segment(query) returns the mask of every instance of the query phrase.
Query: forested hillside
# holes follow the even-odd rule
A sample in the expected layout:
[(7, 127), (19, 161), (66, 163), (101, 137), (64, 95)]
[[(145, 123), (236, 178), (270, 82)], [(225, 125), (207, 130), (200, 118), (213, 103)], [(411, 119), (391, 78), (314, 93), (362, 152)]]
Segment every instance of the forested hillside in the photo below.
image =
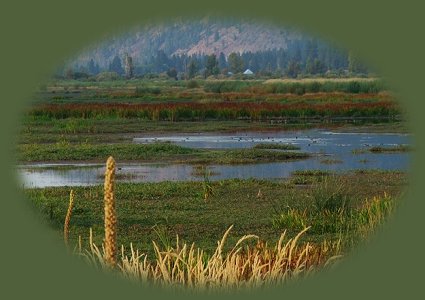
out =
[(210, 17), (199, 20), (175, 20), (167, 24), (155, 24), (148, 26), (134, 28), (131, 32), (118, 36), (94, 46), (80, 54), (72, 61), (67, 63), (58, 73), (63, 76), (72, 77), (96, 75), (101, 72), (109, 71), (122, 75), (126, 73), (127, 58), (131, 58), (131, 76), (137, 76), (167, 72), (174, 78), (180, 73), (187, 77), (193, 77), (197, 75), (208, 76), (221, 74), (240, 73), (248, 68), (257, 74), (268, 75), (284, 75), (288, 77), (296, 77), (300, 74), (323, 74), (331, 72), (338, 74), (348, 71), (355, 73), (367, 73), (367, 70), (345, 51), (336, 48), (328, 43), (299, 33), (293, 30), (248, 21), (234, 20), (222, 20)]

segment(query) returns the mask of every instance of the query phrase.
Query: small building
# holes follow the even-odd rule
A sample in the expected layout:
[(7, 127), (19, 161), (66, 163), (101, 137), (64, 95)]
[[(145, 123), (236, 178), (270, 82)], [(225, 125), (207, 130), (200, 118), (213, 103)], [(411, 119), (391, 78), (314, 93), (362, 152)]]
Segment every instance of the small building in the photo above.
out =
[(246, 75), (254, 75), (254, 74), (250, 69), (246, 69), (248, 70), (245, 70), (243, 74)]

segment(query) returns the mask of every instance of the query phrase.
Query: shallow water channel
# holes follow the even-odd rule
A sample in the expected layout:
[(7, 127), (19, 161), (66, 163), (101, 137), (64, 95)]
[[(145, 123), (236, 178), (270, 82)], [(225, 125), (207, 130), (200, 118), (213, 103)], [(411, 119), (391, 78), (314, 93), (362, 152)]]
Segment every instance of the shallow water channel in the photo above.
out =
[[(133, 143), (171, 142), (185, 147), (202, 148), (249, 148), (259, 143), (269, 143), (292, 144), (300, 147), (300, 151), (313, 154), (311, 158), (293, 161), (238, 165), (208, 165), (209, 179), (216, 180), (235, 178), (250, 178), (273, 179), (289, 177), (293, 171), (312, 169), (319, 170), (342, 171), (361, 169), (408, 170), (409, 156), (408, 152), (396, 153), (369, 153), (353, 154), (352, 150), (365, 149), (375, 146), (393, 146), (410, 144), (410, 136), (405, 134), (373, 133), (343, 133), (317, 129), (313, 130), (269, 132), (216, 133), (159, 135), (153, 136), (141, 136), (133, 139)], [(80, 163), (39, 163), (22, 165), (18, 166), (18, 171), (23, 187), (76, 186), (95, 185), (103, 182), (104, 165), (100, 164)], [(204, 180), (196, 166), (188, 164), (152, 163), (117, 163), (117, 180), (123, 182), (154, 182), (165, 181)]]

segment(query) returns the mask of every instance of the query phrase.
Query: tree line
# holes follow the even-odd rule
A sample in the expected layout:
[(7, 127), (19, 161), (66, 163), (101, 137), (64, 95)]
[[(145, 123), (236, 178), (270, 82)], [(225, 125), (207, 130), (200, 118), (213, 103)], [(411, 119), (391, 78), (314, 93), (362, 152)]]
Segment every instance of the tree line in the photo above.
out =
[(210, 76), (240, 74), (248, 69), (260, 76), (271, 76), (295, 78), (300, 76), (313, 75), (324, 75), (330, 73), (336, 76), (344, 74), (348, 72), (352, 74), (368, 74), (369, 70), (351, 53), (331, 46), (316, 39), (297, 39), (289, 42), (287, 48), (255, 52), (230, 53), (227, 57), (223, 52), (211, 54), (183, 55), (168, 55), (162, 50), (138, 63), (134, 63), (133, 58), (127, 54), (123, 56), (116, 55), (109, 63), (108, 68), (102, 68), (91, 58), (86, 65), (75, 65), (66, 69), (59, 75), (76, 79), (93, 76), (106, 72), (113, 73), (120, 77), (130, 78), (162, 73), (174, 79), (180, 78), (189, 79), (199, 76), (206, 78)]

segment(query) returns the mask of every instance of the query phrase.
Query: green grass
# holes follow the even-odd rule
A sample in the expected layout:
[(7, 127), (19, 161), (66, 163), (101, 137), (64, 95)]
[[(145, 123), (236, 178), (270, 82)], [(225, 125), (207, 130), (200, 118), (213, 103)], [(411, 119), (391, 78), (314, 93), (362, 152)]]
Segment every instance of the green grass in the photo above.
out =
[(330, 80), (322, 79), (324, 80), (298, 81), (300, 82), (292, 81), (279, 81), (267, 83), (265, 86), (265, 90), (272, 93), (289, 93), (301, 95), (308, 93), (316, 93), (323, 92), (328, 93), (332, 92), (357, 93), (377, 93), (381, 91), (387, 90), (385, 84), (380, 80), (350, 80), (346, 81)]
[(377, 146), (369, 148), (368, 151), (374, 153), (396, 152), (407, 152), (411, 151), (411, 147), (407, 145), (399, 145), (395, 146), (388, 146), (390, 147)]
[(54, 144), (30, 144), (18, 145), (18, 161), (24, 162), (37, 161), (92, 161), (97, 162), (104, 161), (107, 157), (111, 155), (119, 161), (127, 161), (136, 160), (144, 162), (151, 161), (163, 161), (179, 163), (206, 164), (239, 164), (263, 162), (282, 161), (297, 159), (303, 159), (309, 157), (308, 153), (295, 152), (273, 151), (257, 149), (238, 149), (224, 150), (196, 149), (184, 147), (169, 143), (133, 144), (92, 144), (86, 143), (72, 144), (66, 141), (62, 141)]
[[(330, 227), (338, 216), (338, 208), (343, 207), (349, 212), (363, 206), (365, 200), (386, 194), (393, 199), (398, 197), (406, 183), (406, 177), (403, 173), (369, 171), (363, 174), (351, 173), (335, 176), (328, 176), (325, 180), (300, 188), (288, 181), (250, 180), (234, 180), (198, 182), (124, 183), (117, 179), (116, 194), (118, 221), (118, 243), (126, 245), (132, 244), (143, 251), (151, 251), (152, 247), (151, 240), (159, 240), (156, 231), (160, 230), (166, 239), (174, 240), (176, 233), (184, 242), (193, 243), (209, 252), (216, 248), (216, 242), (232, 223), (234, 227), (228, 246), (234, 244), (237, 238), (246, 234), (256, 234), (263, 240), (272, 243), (283, 230), (287, 230), (289, 234), (296, 234), (303, 225), (314, 225), (313, 230), (309, 230), (305, 238), (310, 241), (335, 240), (340, 237), (340, 232), (334, 227)], [(70, 231), (71, 245), (76, 243), (80, 234), (83, 240), (83, 246), (87, 244), (89, 228), (93, 228), (96, 245), (101, 245), (103, 233), (103, 186), (92, 186), (90, 187), (75, 187), (75, 206), (71, 220), (71, 227)], [(26, 189), (24, 193), (50, 226), (61, 234), (68, 203), (70, 187)], [(213, 191), (206, 202), (204, 202), (205, 184)], [(294, 221), (282, 220), (282, 214), (286, 214)], [(326, 222), (326, 209), (332, 213)], [(308, 219), (303, 219), (302, 211), (306, 211)], [(314, 214), (321, 217), (315, 221)], [(261, 197), (257, 196), (261, 189)]]
[(207, 92), (219, 93), (232, 92), (250, 92), (258, 94), (264, 93), (281, 94), (293, 94), (302, 95), (306, 93), (333, 92), (356, 93), (377, 93), (388, 89), (380, 79), (369, 80), (358, 80), (360, 79), (346, 80), (318, 79), (316, 80), (312, 79), (310, 80), (271, 80), (262, 82), (260, 81), (248, 81), (226, 80), (206, 81), (204, 84), (204, 90)]
[[(391, 214), (398, 204), (400, 195), (388, 193), (385, 191), (377, 191), (374, 196), (367, 195), (363, 197), (353, 194), (354, 189), (368, 189), (379, 180), (381, 184), (390, 178), (398, 177), (398, 173), (373, 171), (363, 172), (364, 173), (357, 172), (353, 173), (366, 177), (362, 179), (357, 176), (353, 176), (351, 180), (344, 179), (339, 176), (331, 176), (323, 177), (322, 180), (311, 183), (311, 192), (305, 195), (311, 199), (309, 205), (304, 202), (295, 202), (296, 197), (292, 195), (273, 220), (273, 224), (274, 228), (282, 230), (292, 228), (300, 230), (310, 225), (309, 233), (314, 235), (339, 237), (343, 247), (351, 247), (369, 237), (371, 230), (375, 230), (377, 226), (383, 224)], [(371, 180), (373, 183), (358, 185), (361, 180)]]
[(297, 185), (309, 185), (323, 181), (327, 177), (332, 175), (334, 174), (328, 171), (316, 170), (298, 170), (291, 173), (291, 177), (289, 180), (290, 183)]
[(310, 129), (316, 127), (327, 128), (334, 131), (355, 132), (406, 132), (404, 126), (399, 123), (395, 124), (391, 123), (385, 124), (371, 124), (367, 126), (360, 122), (360, 125), (343, 123), (331, 124), (319, 122), (304, 122), (289, 124), (282, 124), (278, 122), (252, 122), (240, 120), (236, 121), (214, 121), (192, 122), (178, 122), (160, 121), (154, 122), (135, 119), (115, 118), (91, 119), (79, 119), (75, 118), (46, 120), (27, 117), (24, 117), (21, 124), (18, 138), (18, 142), (22, 144), (45, 143), (55, 143), (61, 140), (66, 140), (72, 143), (88, 142), (92, 144), (105, 142), (114, 143), (130, 142), (135, 137), (140, 136), (142, 132), (145, 134), (184, 132), (184, 133), (203, 132), (225, 132), (291, 130), (297, 130)]
[(412, 150), (411, 146), (407, 145), (398, 145), (396, 146), (376, 146), (360, 149), (356, 149), (352, 150), (353, 155), (354, 154), (363, 154), (368, 152), (373, 153), (399, 153), (408, 152), (412, 151)]
[(365, 199), (363, 203), (357, 207), (353, 208), (347, 208), (343, 206), (334, 207), (333, 209), (316, 209), (318, 208), (300, 210), (300, 209), (287, 208), (280, 213), (273, 221), (273, 226), (278, 229), (291, 228), (296, 228), (300, 230), (310, 225), (309, 231), (314, 234), (337, 234), (341, 236), (343, 243), (354, 243), (361, 239), (365, 238), (368, 233), (364, 230), (382, 224), (395, 208), (398, 200), (386, 194), (380, 196), (369, 199)]
[[(313, 102), (318, 101), (346, 102), (369, 101), (374, 102), (384, 98), (388, 98), (388, 94), (382, 95), (378, 93), (387, 89), (379, 79), (366, 80), (353, 78), (349, 80), (341, 80), (317, 78), (308, 80), (230, 80), (207, 80), (187, 81), (138, 79), (94, 82), (80, 80), (55, 80), (43, 85), (33, 98), (33, 103), (122, 103), (162, 103), (195, 102), (239, 101), (244, 102), (271, 101), (292, 102), (296, 101), (301, 103), (312, 98)], [(366, 100), (363, 95), (368, 95)], [(321, 95), (318, 99), (316, 95)]]
[[(381, 84), (379, 79), (318, 79), (272, 81), (256, 80), (233, 80), (219, 81), (199, 80), (195, 82), (158, 79), (138, 79), (94, 82), (74, 80), (53, 80), (44, 85), (34, 96), (32, 109), (39, 107), (39, 104), (64, 104), (115, 103), (152, 104), (181, 103), (187, 105), (194, 103), (241, 103), (270, 104), (325, 105), (362, 103), (395, 102), (390, 93), (368, 94), (320, 92), (303, 95), (287, 94), (279, 90), (283, 86), (288, 87), (298, 85), (306, 87), (306, 91), (318, 84), (330, 90), (330, 85), (347, 86), (358, 81), (360, 85), (369, 86)], [(120, 143), (127, 142), (141, 133), (176, 132), (225, 132), (251, 130), (278, 130), (307, 129), (315, 127), (324, 127), (337, 130), (343, 126), (343, 130), (361, 130), (385, 132), (396, 130), (406, 132), (403, 123), (393, 119), (377, 118), (359, 120), (356, 116), (351, 120), (329, 120), (292, 117), (284, 120), (272, 120), (265, 122), (241, 120), (187, 121), (183, 119), (178, 122), (164, 121), (151, 121), (138, 118), (110, 117), (100, 114), (95, 117), (85, 118), (70, 117), (65, 119), (49, 117), (41, 111), (39, 116), (24, 115), (20, 129), (18, 142), (22, 144), (54, 143), (65, 140), (71, 143)], [(204, 91), (209, 86), (215, 85), (226, 86), (227, 92), (221, 91), (217, 93)]]
[(137, 144), (86, 144), (88, 143), (72, 144), (65, 141), (52, 144), (31, 144), (18, 146), (18, 161), (57, 161), (61, 160), (70, 161), (104, 161), (108, 156), (112, 155), (119, 160), (142, 160), (165, 159), (183, 157), (189, 155), (193, 155), (202, 152), (199, 150), (186, 148), (168, 143), (156, 143), (143, 145)]
[(205, 132), (222, 132), (274, 130), (291, 130), (309, 129), (315, 125), (303, 123), (282, 125), (278, 123), (262, 122), (250, 122), (241, 120), (235, 121), (214, 121), (192, 122), (176, 122), (160, 121), (156, 122), (133, 119), (118, 118), (88, 119), (55, 119), (49, 120), (37, 119), (26, 117), (21, 124), (19, 136), (19, 143), (23, 144), (40, 143), (55, 143), (64, 139), (72, 143), (78, 142), (103, 143), (106, 141), (113, 143), (128, 141), (143, 134), (150, 134), (170, 132), (188, 133)]
[(332, 174), (328, 171), (319, 170), (315, 170), (311, 169), (312, 170), (297, 170), (291, 173), (294, 176), (327, 176)]
[(266, 149), (283, 150), (299, 150), (300, 148), (300, 147), (295, 145), (289, 144), (268, 143), (267, 143), (259, 143), (261, 144), (257, 144), (252, 148), (259, 149)]

